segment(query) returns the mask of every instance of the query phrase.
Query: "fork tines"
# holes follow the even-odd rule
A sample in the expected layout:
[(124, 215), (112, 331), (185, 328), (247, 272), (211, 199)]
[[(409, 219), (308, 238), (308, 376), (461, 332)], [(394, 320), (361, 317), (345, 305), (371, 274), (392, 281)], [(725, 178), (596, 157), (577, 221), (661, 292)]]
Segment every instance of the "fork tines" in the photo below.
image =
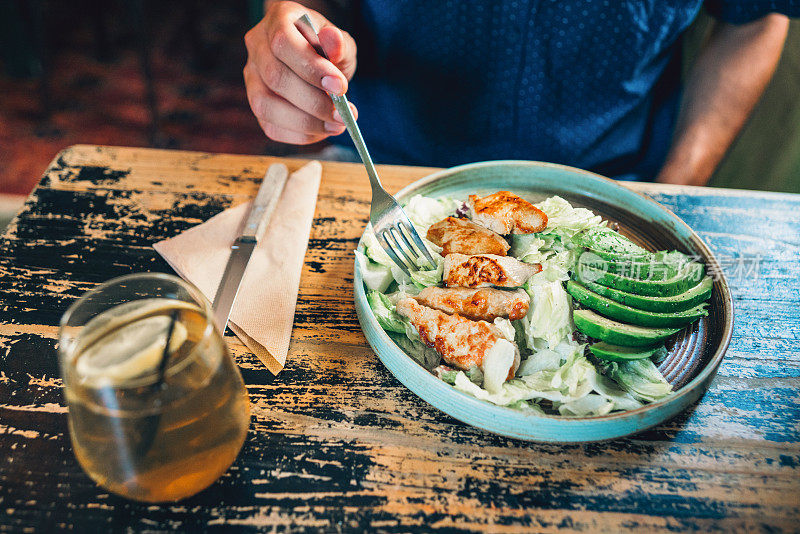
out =
[(385, 228), (376, 232), (376, 236), (379, 242), (390, 257), (406, 274), (419, 269), (418, 259), (423, 255), (432, 268), (436, 268), (436, 263), (414, 228), (409, 223), (402, 221), (397, 221)]

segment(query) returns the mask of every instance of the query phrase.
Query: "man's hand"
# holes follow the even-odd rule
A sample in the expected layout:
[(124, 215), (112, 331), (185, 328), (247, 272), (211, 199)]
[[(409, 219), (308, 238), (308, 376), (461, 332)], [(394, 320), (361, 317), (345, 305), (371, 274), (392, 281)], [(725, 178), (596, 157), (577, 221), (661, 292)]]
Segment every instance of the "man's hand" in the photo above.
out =
[[(356, 44), (350, 35), (334, 26), (319, 13), (294, 2), (282, 1), (270, 3), (264, 18), (244, 36), (249, 58), (243, 72), (249, 103), (265, 134), (274, 141), (292, 144), (307, 144), (317, 142), (329, 136), (343, 133), (345, 128), (327, 93), (344, 94), (356, 68)], [(321, 44), (331, 62), (318, 55), (293, 24), (304, 12), (309, 15), (317, 28)], [(355, 108), (351, 103), (352, 112), (357, 115)]]
[(745, 25), (719, 24), (693, 66), (687, 80), (672, 144), (664, 165), (657, 178), (658, 182), (687, 185), (705, 185), (744, 124), (772, 76), (779, 60), (788, 29), (788, 18), (782, 15), (772, 14)]

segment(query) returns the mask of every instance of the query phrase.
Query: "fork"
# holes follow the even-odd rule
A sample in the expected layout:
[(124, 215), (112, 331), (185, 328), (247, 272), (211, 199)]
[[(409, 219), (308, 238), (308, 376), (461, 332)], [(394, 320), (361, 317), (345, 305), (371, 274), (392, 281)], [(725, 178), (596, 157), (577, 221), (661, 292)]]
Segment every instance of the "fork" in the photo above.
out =
[[(395, 264), (406, 274), (420, 269), (423, 256), (432, 269), (437, 267), (434, 259), (405, 212), (393, 196), (383, 188), (358, 126), (352, 114), (346, 97), (328, 93), (342, 119), (364, 164), (371, 183), (372, 195), (370, 214), (370, 222), (377, 240)], [(294, 24), (318, 54), (329, 60), (322, 47), (313, 24), (308, 15), (304, 13)]]

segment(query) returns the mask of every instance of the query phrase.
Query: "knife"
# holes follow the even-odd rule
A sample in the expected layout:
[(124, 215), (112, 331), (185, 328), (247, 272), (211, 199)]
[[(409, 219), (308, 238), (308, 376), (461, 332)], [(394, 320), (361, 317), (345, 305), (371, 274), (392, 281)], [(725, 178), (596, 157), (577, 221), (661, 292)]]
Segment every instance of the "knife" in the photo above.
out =
[(212, 312), (220, 333), (224, 334), (225, 329), (243, 277), (248, 263), (254, 249), (265, 230), (277, 204), (288, 177), (288, 168), (282, 164), (273, 164), (268, 168), (255, 199), (245, 219), (245, 223), (240, 234), (233, 243), (231, 253), (215, 295), (212, 306)]

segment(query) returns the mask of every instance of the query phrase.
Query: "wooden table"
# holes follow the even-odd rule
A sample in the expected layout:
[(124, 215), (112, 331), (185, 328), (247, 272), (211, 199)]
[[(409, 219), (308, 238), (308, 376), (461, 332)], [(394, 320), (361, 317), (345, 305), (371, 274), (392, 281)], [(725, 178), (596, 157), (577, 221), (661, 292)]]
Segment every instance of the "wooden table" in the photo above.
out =
[[(334, 531), (482, 530), (605, 531), (639, 530), (798, 531), (800, 522), (800, 195), (631, 184), (682, 216), (707, 241), (726, 268), (735, 297), (737, 319), (732, 345), (711, 388), (698, 405), (666, 424), (628, 439), (583, 445), (539, 445), (495, 436), (462, 424), (425, 404), (393, 378), (364, 341), (352, 303), (353, 250), (368, 218), (369, 186), (362, 166), (326, 162), (303, 274), (287, 369), (275, 378), (234, 338), (228, 338), (247, 385), (254, 411), (249, 437), (234, 467), (207, 491), (177, 504), (158, 506), (129, 503), (96, 487), (78, 466), (70, 447), (55, 348), (58, 318), (72, 301), (101, 281), (136, 271), (172, 272), (150, 244), (176, 234), (253, 195), (264, 170), (275, 158), (79, 146), (59, 154), (0, 243), (0, 504), (0, 530), (70, 528), (91, 533), (113, 529), (202, 531), (222, 527), (270, 527)], [(379, 170), (388, 189), (394, 191), (432, 169), (386, 166)], [(283, 160), (294, 170), (302, 161)]]

